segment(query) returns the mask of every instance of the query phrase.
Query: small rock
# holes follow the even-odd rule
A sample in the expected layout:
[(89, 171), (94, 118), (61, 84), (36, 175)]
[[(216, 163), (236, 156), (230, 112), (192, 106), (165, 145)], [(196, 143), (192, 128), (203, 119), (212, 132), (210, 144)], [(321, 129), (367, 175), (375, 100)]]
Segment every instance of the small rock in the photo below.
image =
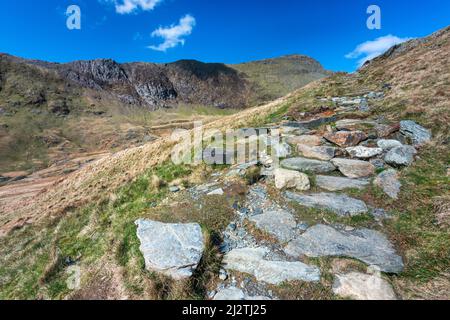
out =
[(330, 160), (335, 157), (336, 148), (332, 147), (322, 146), (315, 146), (311, 147), (307, 145), (298, 144), (297, 147), (299, 152), (301, 152), (304, 157), (308, 158), (312, 158), (326, 161)]
[(381, 159), (376, 158), (374, 159), (370, 159), (369, 162), (377, 169), (384, 169), (385, 167), (385, 162)]
[(397, 166), (398, 167), (403, 166), (407, 166), (411, 165), (414, 160), (414, 156), (417, 152), (415, 148), (411, 146), (405, 145), (404, 145), (400, 147), (394, 147), (393, 149), (389, 150), (385, 157), (385, 162), (393, 166)]
[(371, 163), (364, 161), (358, 160), (354, 160), (342, 158), (336, 158), (331, 161), (339, 170), (343, 174), (347, 177), (352, 178), (363, 178), (371, 176), (375, 173), (375, 167)]
[(370, 148), (362, 146), (357, 146), (355, 147), (350, 147), (346, 148), (346, 151), (353, 157), (365, 159), (371, 158), (380, 154), (384, 151), (380, 148)]
[(398, 179), (398, 175), (397, 171), (393, 169), (389, 169), (389, 170), (384, 171), (379, 174), (374, 181), (374, 185), (378, 186), (380, 188), (391, 198), (396, 200), (398, 197), (399, 191), (400, 193), (401, 184)]
[(337, 274), (332, 289), (335, 294), (345, 298), (349, 298), (359, 300), (397, 300), (396, 296), (390, 284), (378, 275), (370, 275), (357, 272), (352, 272), (345, 274)]
[(295, 188), (301, 191), (310, 190), (310, 182), (308, 177), (306, 174), (296, 171), (279, 168), (274, 171), (275, 181), (275, 185), (277, 189), (291, 188)]
[(319, 188), (324, 189), (330, 191), (339, 191), (347, 189), (363, 189), (369, 185), (369, 181), (361, 179), (353, 179), (341, 177), (329, 176), (325, 176), (317, 175), (316, 178), (316, 183)]
[(343, 194), (325, 193), (320, 193), (308, 195), (303, 195), (290, 192), (285, 192), (284, 196), (289, 200), (295, 201), (301, 205), (312, 208), (324, 209), (332, 211), (340, 216), (353, 216), (366, 213), (368, 212), (368, 208), (364, 202), (360, 200), (352, 198), (348, 196)]
[(402, 143), (397, 140), (392, 140), (394, 139), (388, 140), (382, 139), (378, 141), (377, 142), (378, 147), (384, 150), (389, 150), (396, 147), (401, 147), (402, 145)]
[(214, 195), (223, 195), (224, 193), (223, 189), (221, 188), (217, 189), (216, 189), (206, 194), (209, 196)]
[(228, 277), (228, 275), (226, 271), (222, 269), (221, 269), (219, 273), (219, 279), (223, 281), (225, 281)]
[(286, 169), (295, 170), (303, 172), (325, 173), (333, 171), (337, 168), (331, 163), (326, 161), (310, 159), (300, 157), (294, 158), (286, 159), (281, 162), (281, 166)]
[(430, 141), (432, 136), (430, 130), (428, 130), (414, 122), (414, 121), (407, 120), (405, 121), (401, 121), (400, 124), (400, 133), (405, 136), (410, 138), (412, 141), (414, 146), (420, 146)]
[(236, 300), (234, 301), (243, 300), (259, 300), (257, 301), (266, 300), (272, 300), (268, 297), (262, 296), (250, 296), (245, 294), (242, 289), (240, 289), (235, 287), (231, 287), (229, 288), (225, 288), (221, 290), (215, 295), (213, 300), (219, 301)]
[(219, 301), (234, 300), (236, 301), (245, 299), (245, 295), (243, 291), (241, 289), (234, 287), (230, 287), (232, 288), (228, 288), (221, 290), (215, 295), (213, 300)]
[(358, 145), (361, 142), (367, 139), (367, 135), (364, 132), (360, 131), (337, 131), (339, 132), (332, 133), (328, 133), (324, 135), (324, 138), (333, 143), (341, 147), (349, 147)]
[(200, 261), (203, 254), (204, 246), (203, 234), (200, 225), (192, 223), (188, 224), (167, 224), (155, 221), (140, 219), (136, 221), (137, 229), (137, 235), (141, 243), (140, 249), (144, 257), (146, 268), (148, 270), (160, 272), (177, 280), (190, 277)]
[(352, 231), (339, 230), (330, 226), (320, 224), (312, 227), (292, 241), (285, 247), (284, 251), (290, 256), (297, 257), (304, 255), (311, 257), (317, 257), (332, 256), (341, 257), (345, 256), (360, 260), (371, 266), (377, 266), (381, 271), (389, 273), (400, 273), (403, 269), (403, 264), (402, 259), (395, 251), (393, 246), (381, 232), (364, 228), (356, 229)]
[(169, 191), (173, 193), (175, 193), (180, 191), (180, 187), (176, 186), (171, 186), (170, 188), (169, 186)]

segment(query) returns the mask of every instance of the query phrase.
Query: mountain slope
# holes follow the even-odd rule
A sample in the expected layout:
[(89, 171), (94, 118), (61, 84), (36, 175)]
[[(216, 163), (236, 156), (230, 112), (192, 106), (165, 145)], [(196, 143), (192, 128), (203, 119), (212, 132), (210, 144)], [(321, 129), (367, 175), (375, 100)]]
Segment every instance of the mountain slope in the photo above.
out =
[[(233, 218), (232, 205), (240, 202), (247, 189), (232, 185), (225, 196), (213, 196), (198, 205), (202, 210), (171, 195), (166, 187), (160, 185), (160, 179), (169, 183), (182, 178), (176, 185), (190, 184), (196, 186), (220, 172), (220, 168), (205, 165), (196, 167), (172, 165), (170, 155), (175, 142), (167, 137), (154, 142), (105, 157), (72, 174), (32, 199), (18, 203), (1, 203), (0, 207), (3, 212), (3, 237), (0, 241), (1, 298), (147, 298), (152, 299), (189, 298), (206, 298), (209, 290), (215, 289), (220, 267), (219, 249), (215, 241)], [(420, 41), (412, 42), (371, 62), (354, 74), (337, 74), (313, 83), (269, 104), (249, 109), (207, 124), (205, 128), (221, 129), (284, 125), (286, 120), (299, 121), (337, 117), (332, 121), (349, 119), (395, 124), (402, 120), (413, 120), (432, 131), (433, 140), (419, 149), (414, 164), (400, 171), (401, 191), (397, 200), (388, 199), (377, 188), (370, 186), (361, 191), (349, 191), (352, 196), (362, 199), (372, 208), (382, 208), (391, 214), (391, 219), (378, 221), (368, 216), (345, 218), (345, 222), (353, 228), (365, 227), (378, 228), (384, 232), (405, 261), (404, 271), (400, 275), (383, 274), (401, 299), (447, 299), (450, 286), (448, 274), (450, 240), (448, 226), (449, 181), (448, 170), (449, 157), (450, 75), (450, 27)], [(141, 216), (170, 222), (197, 222), (203, 225), (208, 239), (207, 251), (194, 281), (177, 283), (144, 271), (134, 220)], [(330, 292), (332, 283), (326, 280), (318, 284), (296, 283), (274, 288), (281, 297), (297, 299), (334, 297)], [(338, 97), (346, 101), (379, 91), (382, 98), (370, 99), (368, 108), (350, 110), (336, 104), (332, 98)], [(74, 263), (85, 272), (81, 289), (73, 291), (65, 287), (66, 269)], [(343, 222), (337, 217), (313, 210), (310, 217), (315, 223)], [(322, 268), (325, 275), (330, 275), (334, 260), (326, 258), (307, 260)], [(327, 132), (336, 123), (331, 122), (315, 128), (315, 134)], [(267, 234), (255, 233), (256, 238), (271, 242)], [(345, 264), (336, 267), (354, 267), (354, 261)]]

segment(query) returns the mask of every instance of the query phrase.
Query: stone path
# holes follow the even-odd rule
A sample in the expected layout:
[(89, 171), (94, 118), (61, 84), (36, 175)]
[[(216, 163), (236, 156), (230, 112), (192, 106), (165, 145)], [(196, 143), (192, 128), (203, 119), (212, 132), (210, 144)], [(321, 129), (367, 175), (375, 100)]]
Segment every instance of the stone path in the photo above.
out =
[[(232, 205), (236, 213), (234, 219), (223, 232), (220, 250), (223, 255), (223, 264), (218, 276), (220, 281), (216, 289), (208, 294), (209, 299), (230, 300), (277, 299), (268, 287), (292, 281), (319, 282), (324, 271), (333, 272), (334, 282), (332, 290), (338, 296), (355, 299), (396, 299), (395, 293), (383, 274), (363, 273), (359, 270), (341, 272), (330, 270), (323, 270), (306, 258), (332, 257), (358, 260), (372, 270), (393, 274), (402, 273), (404, 260), (384, 232), (382, 222), (391, 215), (381, 208), (373, 208), (357, 196), (349, 196), (349, 190), (363, 190), (373, 185), (382, 190), (388, 198), (395, 200), (401, 195), (401, 170), (412, 163), (419, 147), (431, 139), (430, 131), (413, 122), (387, 123), (374, 119), (357, 119), (345, 118), (346, 112), (369, 112), (373, 100), (383, 99), (383, 92), (370, 92), (362, 96), (332, 98), (337, 113), (322, 115), (303, 122), (287, 121), (272, 128), (280, 129), (282, 137), (275, 152), (283, 159), (279, 168), (273, 166), (270, 157), (261, 162), (263, 180), (249, 187), (244, 203)], [(140, 220), (138, 231), (142, 244), (141, 248), (149, 268), (162, 270), (175, 277), (190, 275), (195, 268), (201, 256), (201, 232), (193, 225), (186, 225), (175, 232), (174, 226), (158, 226)], [(300, 221), (294, 211), (293, 202), (306, 210), (313, 208), (327, 211), (344, 219), (370, 213), (380, 226), (379, 230), (323, 222), (313, 225)], [(191, 188), (189, 192), (193, 200), (205, 195), (221, 195), (225, 193), (217, 179), (207, 184)], [(225, 179), (242, 176), (257, 162), (231, 167), (224, 175)], [(278, 193), (276, 198), (269, 194), (269, 186)], [(235, 275), (237, 271), (244, 280), (238, 283)], [(269, 237), (254, 234), (256, 229)], [(190, 235), (194, 243), (187, 241), (186, 234)], [(153, 239), (156, 234), (162, 239), (157, 242)]]

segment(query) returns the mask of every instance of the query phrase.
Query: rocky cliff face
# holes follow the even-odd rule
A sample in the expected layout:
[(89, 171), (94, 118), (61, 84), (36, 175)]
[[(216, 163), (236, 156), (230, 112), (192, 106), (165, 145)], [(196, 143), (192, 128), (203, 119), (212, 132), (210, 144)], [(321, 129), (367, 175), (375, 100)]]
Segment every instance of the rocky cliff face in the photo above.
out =
[[(169, 107), (178, 104), (197, 104), (222, 108), (245, 108), (255, 101), (263, 101), (270, 96), (256, 89), (260, 87), (259, 80), (253, 71), (250, 75), (235, 66), (229, 66), (219, 63), (204, 63), (193, 60), (183, 60), (168, 64), (136, 63), (120, 64), (110, 59), (102, 59), (87, 61), (77, 61), (65, 64), (50, 63), (42, 61), (21, 59), (7, 55), (2, 55), (2, 61), (8, 62), (0, 76), (6, 74), (25, 73), (34, 75), (33, 82), (41, 83), (44, 88), (46, 79), (42, 74), (52, 74), (55, 81), (64, 82), (65, 86), (70, 86), (106, 92), (123, 103), (141, 106), (152, 110), (163, 107)], [(263, 77), (273, 74), (272, 78), (276, 80), (281, 77), (299, 77), (305, 80), (293, 86), (297, 88), (317, 78), (324, 77), (327, 73), (316, 60), (300, 56), (290, 56), (289, 60), (284, 57), (282, 63), (274, 59), (266, 60), (272, 67), (259, 70), (258, 76)], [(273, 71), (287, 65), (295, 65), (294, 74), (285, 75), (283, 70), (278, 70), (278, 77)], [(314, 74), (313, 78), (308, 76)]]

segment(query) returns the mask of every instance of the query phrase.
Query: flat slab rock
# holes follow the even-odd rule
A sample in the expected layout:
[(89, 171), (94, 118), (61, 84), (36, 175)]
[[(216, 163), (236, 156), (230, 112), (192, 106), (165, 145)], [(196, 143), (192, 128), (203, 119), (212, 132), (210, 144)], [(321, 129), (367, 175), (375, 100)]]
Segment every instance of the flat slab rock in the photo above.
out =
[(304, 233), (293, 240), (285, 247), (286, 254), (296, 257), (303, 255), (314, 257), (334, 256), (341, 257), (343, 256), (357, 259), (362, 261), (369, 265), (378, 267), (381, 271), (389, 273), (400, 273), (403, 269), (403, 264), (402, 259), (396, 252), (393, 246), (383, 234), (377, 231), (364, 228), (347, 231), (343, 228), (338, 228), (320, 224), (310, 228)]
[(374, 274), (365, 274), (357, 272), (351, 272), (346, 274), (340, 274), (336, 275), (332, 289), (335, 294), (344, 298), (348, 298), (358, 300), (398, 300), (390, 284), (378, 275)]
[(270, 211), (265, 213), (250, 217), (249, 220), (255, 223), (256, 227), (260, 229), (265, 231), (274, 236), (281, 242), (287, 242), (294, 238), (296, 234), (296, 230), (297, 224), (292, 214), (284, 210), (280, 210), (276, 211)]
[(312, 158), (325, 161), (328, 161), (335, 157), (336, 149), (337, 148), (325, 146), (311, 146), (300, 144), (298, 144), (297, 147), (298, 151), (305, 157), (308, 158)]
[(295, 158), (291, 158), (281, 161), (281, 167), (291, 170), (295, 170), (303, 172), (325, 173), (334, 171), (337, 168), (331, 163), (326, 161), (316, 160), (299, 157)]
[(324, 209), (332, 211), (340, 216), (354, 216), (368, 212), (368, 208), (364, 202), (360, 200), (342, 194), (326, 193), (319, 193), (307, 195), (299, 194), (291, 192), (285, 191), (284, 196), (289, 200), (294, 201), (304, 206), (311, 208)]
[(360, 160), (356, 160), (341, 158), (334, 158), (331, 162), (338, 168), (341, 173), (347, 177), (352, 178), (365, 178), (371, 176), (375, 173), (375, 166), (369, 162)]
[(358, 145), (361, 142), (367, 139), (367, 136), (364, 132), (360, 131), (337, 131), (339, 132), (328, 133), (324, 135), (324, 138), (329, 141), (341, 147), (349, 147)]
[(269, 252), (269, 248), (260, 247), (258, 248), (251, 248), (235, 249), (226, 254), (223, 260), (226, 269), (233, 270), (253, 275), (257, 280), (271, 284), (277, 285), (287, 281), (301, 280), (308, 282), (315, 282), (320, 280), (320, 270), (314, 266), (310, 266), (298, 261), (293, 262), (289, 261), (273, 261), (265, 260), (264, 258)]
[(369, 185), (369, 181), (366, 179), (354, 179), (342, 177), (330, 176), (316, 175), (316, 184), (319, 188), (324, 189), (330, 191), (339, 191), (347, 189), (363, 189)]
[(135, 222), (137, 226), (137, 235), (141, 243), (140, 248), (145, 260), (146, 269), (164, 274), (177, 280), (190, 277), (200, 261), (204, 250), (204, 239), (200, 225), (192, 223), (188, 224), (167, 224), (155, 221), (140, 219)]

